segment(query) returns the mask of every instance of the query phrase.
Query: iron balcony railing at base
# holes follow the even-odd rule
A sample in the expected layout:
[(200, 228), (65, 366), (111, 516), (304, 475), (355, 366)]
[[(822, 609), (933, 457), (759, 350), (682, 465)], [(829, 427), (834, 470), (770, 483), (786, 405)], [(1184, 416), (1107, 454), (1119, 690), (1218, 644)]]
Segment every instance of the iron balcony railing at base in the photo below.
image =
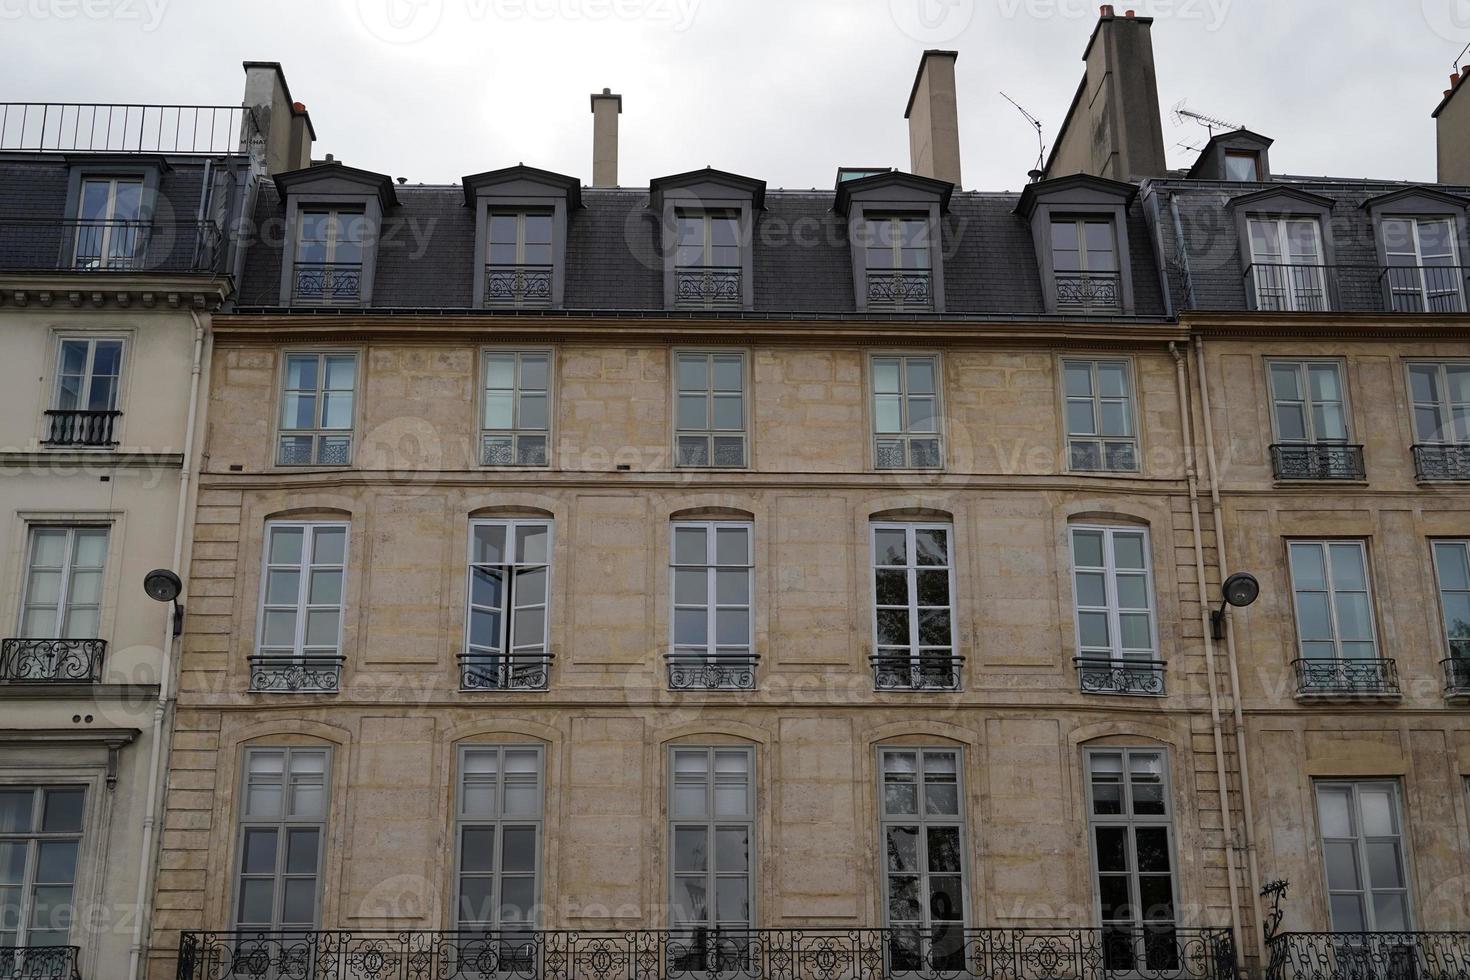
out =
[(1445, 679), (1444, 686), (1444, 696), (1451, 698), (1461, 698), (1470, 697), (1470, 659), (1456, 658), (1450, 658), (1441, 661)]
[(756, 668), (759, 656), (753, 653), (717, 654), (675, 653), (666, 655), (669, 689), (675, 691), (703, 690), (720, 691), (754, 690), (756, 686)]
[(491, 265), (485, 267), (484, 305), (488, 307), (545, 308), (551, 305), (552, 296), (553, 268), (549, 265)]
[(361, 302), (362, 265), (358, 263), (319, 263), (298, 261), (293, 264), (293, 278), (292, 301), (315, 304), (355, 306)]
[(1363, 446), (1338, 443), (1292, 443), (1271, 445), (1270, 450), (1275, 480), (1333, 481), (1360, 481), (1365, 479)]
[(495, 980), (879, 980), (902, 975), (934, 980), (1236, 980), (1236, 949), (1230, 930), (1163, 926), (1141, 928), (967, 929), (957, 923), (933, 928), (559, 931), (405, 931), (188, 932), (181, 934), (176, 980)]
[(1121, 314), (1123, 307), (1120, 274), (1116, 272), (1057, 272), (1054, 279), (1058, 312), (1112, 315)]
[(97, 274), (192, 273), (218, 273), (224, 253), (222, 232), (210, 221), (116, 220), (89, 219), (65, 220), (0, 218), (0, 271), (38, 273), (59, 272)]
[(1398, 697), (1400, 693), (1399, 682), (1395, 660), (1382, 658), (1365, 659), (1298, 659), (1293, 662), (1298, 697), (1366, 697), (1371, 698)]
[(1074, 663), (1078, 671), (1080, 692), (1087, 694), (1160, 696), (1165, 694), (1165, 673), (1166, 663), (1162, 661), (1097, 658), (1075, 658)]
[(118, 445), (113, 435), (117, 419), (121, 418), (121, 411), (85, 410), (47, 410), (46, 414), (46, 437), (42, 444), (53, 447), (75, 447), (108, 448)]
[(1268, 941), (1266, 980), (1462, 980), (1470, 975), (1470, 932), (1299, 932), (1278, 934)]
[(892, 270), (870, 269), (866, 272), (867, 290), (866, 309), (870, 312), (931, 312), (934, 307), (931, 270)]
[(1420, 481), (1470, 481), (1470, 445), (1436, 444), (1419, 444), (1412, 447), (1416, 478)]
[(717, 309), (738, 310), (744, 308), (743, 271), (741, 267), (705, 266), (680, 266), (675, 269), (675, 305), (681, 309)]
[(12, 946), (0, 946), (0, 980), (81, 980), (78, 965), (80, 950), (77, 946), (20, 947)]
[(345, 658), (338, 656), (253, 655), (250, 659), (250, 691), (265, 693), (335, 693), (340, 690), (341, 672)]
[(107, 643), (102, 639), (8, 638), (0, 641), (0, 684), (94, 684), (100, 681)]
[(917, 655), (899, 654), (881, 654), (870, 657), (874, 678), (874, 688), (879, 691), (953, 691), (960, 690), (964, 657), (947, 653), (921, 653)]
[(461, 691), (540, 691), (548, 688), (550, 665), (553, 655), (548, 653), (516, 653), (508, 654), (471, 652), (459, 655)]

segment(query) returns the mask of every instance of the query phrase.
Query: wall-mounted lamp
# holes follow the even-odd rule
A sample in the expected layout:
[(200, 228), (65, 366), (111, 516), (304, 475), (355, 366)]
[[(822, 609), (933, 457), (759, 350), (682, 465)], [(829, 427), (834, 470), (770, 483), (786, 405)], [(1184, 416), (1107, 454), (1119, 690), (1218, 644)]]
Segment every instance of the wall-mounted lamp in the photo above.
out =
[(1228, 577), (1222, 585), (1222, 602), (1219, 609), (1212, 610), (1210, 616), (1213, 640), (1221, 640), (1225, 638), (1225, 605), (1240, 607), (1250, 606), (1258, 597), (1260, 590), (1259, 583), (1253, 575), (1245, 572), (1238, 572)]
[(156, 569), (147, 573), (144, 578), (144, 590), (149, 597), (158, 602), (173, 602), (173, 637), (181, 636), (184, 613), (184, 607), (176, 601), (182, 590), (182, 583), (178, 575), (169, 569)]

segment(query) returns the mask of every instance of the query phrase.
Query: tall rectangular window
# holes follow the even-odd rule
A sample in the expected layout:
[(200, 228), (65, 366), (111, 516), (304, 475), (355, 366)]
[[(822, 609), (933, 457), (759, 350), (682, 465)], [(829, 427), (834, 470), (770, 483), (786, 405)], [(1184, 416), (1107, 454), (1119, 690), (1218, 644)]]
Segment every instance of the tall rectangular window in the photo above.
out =
[(752, 525), (741, 521), (677, 522), (672, 527), (671, 563), (672, 597), (672, 654), (670, 658), (670, 687), (675, 688), (750, 688), (754, 686)]
[(553, 271), (553, 215), (547, 212), (497, 212), (488, 215), (488, 250), (484, 298), (486, 306), (545, 307), (551, 304)]
[(471, 524), (469, 578), (467, 592), (466, 653), (462, 660), (462, 686), (467, 689), (541, 689), (547, 685), (550, 659), (548, 641), (549, 575), (552, 529), (549, 520), (472, 520)]
[(1470, 686), (1470, 540), (1439, 540), (1431, 542), (1439, 594), (1446, 653), (1459, 680), (1455, 687), (1462, 689)]
[(20, 629), (22, 637), (32, 639), (97, 639), (99, 634), (103, 581), (109, 530), (99, 527), (68, 527), (34, 526), (30, 532)]
[(934, 355), (874, 355), (871, 360), (872, 410), (874, 429), (874, 462), (878, 469), (937, 469), (943, 466), (939, 418), (941, 414), (938, 358)]
[(364, 212), (327, 208), (303, 209), (298, 216), (298, 229), (292, 269), (293, 279), (292, 299), (307, 302), (356, 304), (360, 299), (364, 250), (368, 229), (368, 221)]
[(352, 455), (357, 355), (352, 353), (287, 353), (285, 359), (277, 461), (279, 465), (327, 465), (344, 466), (350, 464)]
[(932, 258), (928, 216), (915, 214), (867, 217), (864, 228), (864, 257), (867, 282), (867, 309), (874, 311), (928, 311), (933, 309)]
[(1155, 662), (1157, 656), (1148, 532), (1142, 528), (1103, 526), (1073, 526), (1071, 536), (1078, 654), (1082, 660)]
[(54, 409), (62, 411), (111, 411), (117, 409), (124, 340), (115, 338), (64, 338), (60, 340), (56, 390), (52, 402)]
[(1059, 312), (1119, 313), (1123, 306), (1116, 234), (1111, 219), (1062, 217), (1051, 221), (1051, 255), (1055, 284), (1056, 304)]
[(1380, 223), (1387, 266), (1385, 273), (1388, 281), (1392, 311), (1406, 313), (1435, 312), (1464, 312), (1463, 289), (1465, 270), (1461, 268), (1457, 252), (1455, 219), (1450, 218), (1393, 216), (1383, 218)]
[(1167, 757), (1162, 749), (1095, 749), (1087, 752), (1089, 819), (1104, 956), (1108, 970), (1170, 970), (1179, 968), (1179, 949), (1174, 940), (1176, 905), (1172, 811), (1167, 775)]
[(281, 747), (248, 749), (245, 758), (233, 918), (237, 929), (303, 931), (318, 928), (328, 794), (328, 750), (323, 748)]
[(1350, 540), (1289, 542), (1290, 567), (1296, 608), (1300, 656), (1307, 660), (1374, 659), (1378, 656), (1366, 562), (1366, 550), (1363, 542)]
[(1316, 782), (1317, 807), (1325, 866), (1331, 924), (1334, 932), (1404, 932), (1412, 929), (1409, 902), (1398, 785), (1389, 781)]
[(343, 595), (346, 563), (348, 524), (340, 522), (277, 522), (267, 525), (260, 612), (251, 684), (257, 689), (335, 689), (340, 672)]
[[(681, 970), (732, 970), (744, 955), (743, 936), (752, 928), (754, 899), (755, 821), (754, 756), (752, 748), (733, 746), (697, 747), (679, 745), (670, 750), (669, 845), (670, 922), (684, 953)], [(724, 940), (714, 940), (718, 933), (734, 934)]]
[(961, 752), (953, 748), (884, 747), (880, 749), (880, 829), (884, 866), (884, 923), (889, 931), (889, 969), (894, 972), (962, 971), (967, 967), (963, 931), (967, 918), (967, 896)]
[(1254, 286), (1256, 309), (1274, 311), (1325, 311), (1328, 307), (1321, 229), (1317, 218), (1251, 218), (1248, 223), (1251, 255), (1251, 273)]
[(1089, 360), (1067, 359), (1062, 362), (1069, 468), (1075, 471), (1108, 471), (1133, 472), (1138, 470), (1138, 440), (1134, 413), (1130, 366), (1128, 360)]
[(874, 586), (874, 683), (879, 690), (924, 689), (957, 689), (960, 682), (959, 660), (956, 655), (953, 610), (954, 579), (951, 553), (952, 527), (944, 524), (875, 523), (871, 526)]
[(738, 211), (719, 209), (708, 210), (680, 209), (676, 216), (674, 265), (676, 305), (682, 308), (739, 309), (744, 305), (742, 248), (740, 237), (740, 216)]
[(133, 270), (140, 267), (147, 248), (149, 224), (144, 220), (143, 203), (144, 181), (138, 177), (95, 177), (82, 180), (79, 198), (73, 261), (76, 269), (119, 271)]
[(546, 466), (549, 458), (549, 399), (551, 354), (547, 351), (507, 351), (491, 350), (484, 353), (482, 461), (485, 466)]
[(1339, 362), (1310, 360), (1274, 360), (1269, 362), (1276, 436), (1279, 441), (1293, 443), (1343, 442), (1349, 439), (1343, 386), (1341, 382)]
[(1408, 365), (1410, 396), (1413, 408), (1415, 441), (1422, 444), (1470, 444), (1470, 362), (1415, 362)]
[(456, 921), (459, 930), (528, 930), (536, 927), (542, 830), (544, 767), (542, 748), (532, 745), (464, 745), (459, 752), (456, 828)]
[[(0, 786), (0, 947), (46, 947), (68, 945), (74, 917), (74, 888), (83, 828), (85, 789), (74, 786)], [(36, 960), (37, 968), (51, 961)], [(23, 970), (14, 976), (31, 976)]]
[(713, 353), (684, 351), (676, 353), (677, 411), (676, 448), (678, 465), (684, 467), (721, 467), (739, 468), (747, 466), (746, 401), (746, 361), (744, 353)]

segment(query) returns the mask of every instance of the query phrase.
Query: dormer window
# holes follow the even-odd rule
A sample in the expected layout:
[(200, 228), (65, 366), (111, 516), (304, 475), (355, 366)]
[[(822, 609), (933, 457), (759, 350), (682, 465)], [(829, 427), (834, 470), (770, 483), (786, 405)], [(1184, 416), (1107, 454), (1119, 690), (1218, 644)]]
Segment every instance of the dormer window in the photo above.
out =
[(1388, 286), (1392, 311), (1400, 313), (1455, 313), (1464, 311), (1463, 274), (1457, 253), (1455, 220), (1450, 217), (1427, 217), (1385, 216), (1381, 222)]
[(485, 269), (485, 306), (550, 307), (554, 268), (553, 247), (553, 214), (548, 211), (494, 211), (490, 213), (488, 223), (488, 254)]
[(675, 290), (676, 305), (681, 308), (708, 309), (740, 309), (743, 305), (740, 217), (738, 211), (678, 209), (676, 213)]
[(367, 236), (367, 220), (363, 211), (335, 208), (305, 208), (300, 211), (297, 225), (298, 231), (293, 268), (292, 302), (355, 305), (361, 299), (364, 241)]
[(1226, 150), (1224, 154), (1224, 160), (1225, 180), (1235, 182), (1255, 182), (1260, 180), (1260, 156), (1258, 152), (1242, 150)]
[(865, 219), (864, 247), (866, 276), (867, 308), (871, 311), (929, 311), (933, 309), (929, 220), (927, 215), (895, 215), (891, 216), (870, 216)]
[(139, 267), (146, 250), (148, 225), (143, 216), (144, 181), (142, 177), (89, 177), (82, 180), (79, 199), (73, 257), (73, 268), (92, 271), (129, 271)]
[(1317, 218), (1253, 218), (1249, 219), (1250, 273), (1255, 290), (1256, 309), (1266, 311), (1325, 311), (1328, 307), (1321, 229)]
[(1053, 218), (1051, 224), (1051, 251), (1054, 274), (1057, 311), (1065, 313), (1119, 313), (1122, 307), (1116, 238), (1112, 219), (1065, 216)]

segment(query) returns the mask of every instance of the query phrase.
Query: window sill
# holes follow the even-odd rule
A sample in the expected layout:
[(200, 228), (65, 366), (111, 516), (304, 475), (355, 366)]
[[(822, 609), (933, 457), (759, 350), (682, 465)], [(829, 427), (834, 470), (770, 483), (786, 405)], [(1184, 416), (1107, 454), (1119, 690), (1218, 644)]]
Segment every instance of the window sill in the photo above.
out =
[(1402, 691), (1371, 691), (1367, 690), (1351, 691), (1299, 691), (1294, 694), (1294, 700), (1304, 704), (1315, 703), (1319, 704), (1377, 702), (1399, 702), (1403, 700)]
[(1344, 479), (1325, 477), (1315, 477), (1313, 478), (1273, 478), (1272, 488), (1315, 487), (1352, 487), (1365, 488), (1370, 485), (1369, 480), (1352, 478)]

